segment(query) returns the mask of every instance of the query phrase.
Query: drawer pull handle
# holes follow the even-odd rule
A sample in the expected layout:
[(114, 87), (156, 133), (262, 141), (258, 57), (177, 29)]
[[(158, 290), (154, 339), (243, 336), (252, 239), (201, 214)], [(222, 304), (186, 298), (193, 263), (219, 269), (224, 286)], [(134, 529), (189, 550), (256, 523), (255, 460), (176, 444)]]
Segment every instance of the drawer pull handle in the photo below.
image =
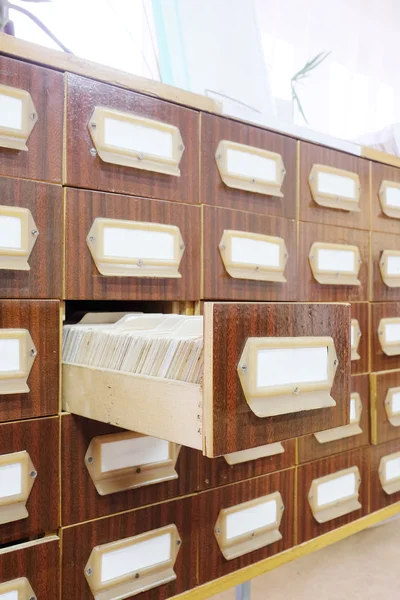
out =
[(181, 541), (176, 525), (169, 525), (143, 534), (95, 547), (92, 551), (84, 570), (85, 576), (95, 600), (115, 600), (129, 597), (165, 584), (175, 580), (174, 566), (181, 545)]
[(400, 251), (388, 250), (384, 250), (380, 258), (379, 263), (380, 270), (382, 279), (386, 286), (393, 288), (397, 288), (400, 287)]
[(378, 335), (382, 350), (387, 356), (394, 356), (400, 354), (400, 317), (393, 318), (385, 318), (381, 319), (378, 328)]
[(351, 394), (350, 401), (350, 424), (316, 433), (314, 435), (319, 443), (323, 444), (351, 437), (361, 434), (362, 432), (360, 425), (362, 410), (362, 402), (359, 394), (355, 392)]
[(282, 238), (231, 230), (224, 230), (219, 246), (220, 253), (226, 270), (231, 277), (239, 279), (245, 279), (276, 282), (286, 282), (284, 272), (288, 256), (285, 242)]
[(388, 388), (385, 400), (385, 408), (388, 419), (391, 425), (395, 427), (400, 427), (400, 387)]
[(37, 475), (37, 473), (28, 452), (23, 451), (5, 455), (0, 455), (0, 524), (10, 523), (24, 519), (29, 516), (26, 505)]
[(3, 85), (0, 85), (0, 147), (24, 151), (28, 150), (26, 143), (38, 119), (36, 110), (31, 97), (30, 93), (24, 90)]
[(7, 270), (31, 270), (28, 261), (37, 239), (39, 232), (29, 209), (11, 206), (0, 205), (0, 269)]
[(231, 560), (274, 543), (282, 539), (282, 535), (279, 530), (284, 508), (283, 500), (279, 491), (271, 494), (221, 510), (215, 525), (214, 534), (221, 551), (226, 560)]
[(264, 458), (275, 456), (281, 454), (285, 452), (284, 448), (280, 442), (278, 442), (253, 448), (224, 455), (225, 460), (229, 465), (233, 465), (240, 464)]
[(350, 513), (361, 508), (362, 506), (359, 501), (359, 490), (361, 479), (358, 467), (356, 466), (313, 480), (308, 495), (308, 501), (314, 517), (318, 523), (324, 523)]
[(261, 194), (276, 197), (284, 197), (281, 189), (285, 174), (284, 164), (280, 154), (272, 152), (256, 147), (241, 144), (226, 140), (223, 140), (219, 142), (215, 157), (218, 169), (222, 180), (228, 187)]
[(36, 599), (36, 595), (31, 586), (27, 578), (23, 577), (9, 581), (4, 583), (0, 583), (0, 600), (31, 600)]
[(383, 213), (387, 216), (393, 218), (400, 219), (400, 183), (392, 182), (393, 181), (382, 180), (379, 192), (379, 197)]
[(91, 441), (85, 457), (85, 463), (98, 493), (102, 496), (130, 489), (134, 489), (179, 478), (175, 468), (181, 447), (174, 443), (137, 433), (124, 432), (94, 437)]
[(356, 173), (349, 171), (338, 169), (324, 165), (314, 164), (309, 175), (309, 184), (314, 201), (321, 206), (346, 211), (359, 212), (360, 193), (361, 189), (359, 177)]
[(381, 458), (379, 466), (379, 477), (382, 487), (386, 494), (390, 495), (400, 491), (400, 452), (385, 456)]
[(179, 228), (172, 225), (112, 219), (96, 218), (93, 223), (86, 240), (96, 266), (100, 273), (106, 276), (172, 278), (182, 278), (179, 268), (185, 247)]
[(360, 359), (360, 354), (359, 356), (358, 349), (359, 345), (361, 336), (362, 335), (358, 320), (353, 318), (351, 321), (351, 361), (358, 360)]
[(9, 394), (26, 393), (30, 391), (27, 382), (29, 375), (37, 354), (37, 352), (30, 334), (28, 330), (22, 329), (0, 329), (0, 395), (5, 394)]
[(154, 172), (176, 176), (180, 176), (179, 164), (184, 151), (184, 146), (180, 132), (176, 126), (132, 114), (97, 106), (94, 110), (89, 123), (89, 131), (98, 155), (104, 162)]
[(238, 373), (246, 400), (252, 411), (259, 417), (268, 417), (333, 406), (337, 404), (330, 394), (338, 363), (334, 342), (331, 337), (269, 337), (265, 338), (248, 338), (238, 365)]
[(359, 286), (360, 282), (358, 276), (361, 264), (360, 252), (357, 246), (335, 244), (320, 242), (315, 242), (311, 247), (309, 255), (309, 260), (312, 272), (314, 277), (318, 283), (326, 285), (338, 285)]

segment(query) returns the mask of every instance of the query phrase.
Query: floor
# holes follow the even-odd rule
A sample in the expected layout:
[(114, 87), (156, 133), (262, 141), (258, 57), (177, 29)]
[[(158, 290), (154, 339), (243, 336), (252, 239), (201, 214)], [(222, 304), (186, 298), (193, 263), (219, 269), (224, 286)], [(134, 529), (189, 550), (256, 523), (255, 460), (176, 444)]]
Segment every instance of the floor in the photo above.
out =
[[(398, 517), (387, 522), (364, 531), (336, 544), (287, 564), (252, 581), (251, 588), (251, 600), (400, 600), (400, 521)], [(235, 590), (230, 590), (224, 593), (214, 596), (212, 600), (235, 600)]]

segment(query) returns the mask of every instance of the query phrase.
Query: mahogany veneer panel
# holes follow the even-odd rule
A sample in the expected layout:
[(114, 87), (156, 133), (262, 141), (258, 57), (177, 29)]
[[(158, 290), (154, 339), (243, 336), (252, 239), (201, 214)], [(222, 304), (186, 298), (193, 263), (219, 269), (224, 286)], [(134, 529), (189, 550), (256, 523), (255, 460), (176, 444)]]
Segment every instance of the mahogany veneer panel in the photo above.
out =
[(390, 302), (386, 303), (372, 303), (370, 306), (371, 314), (370, 323), (371, 357), (371, 372), (377, 372), (387, 370), (391, 370), (400, 369), (400, 355), (389, 356), (384, 353), (381, 346), (378, 335), (378, 331), (380, 320), (384, 318), (394, 318), (400, 317), (400, 302)]
[(372, 275), (371, 290), (371, 300), (376, 301), (400, 301), (400, 287), (388, 287), (383, 281), (379, 265), (382, 254), (384, 250), (400, 250), (400, 240), (399, 236), (400, 232), (400, 224), (399, 227), (399, 234), (377, 233), (372, 231), (371, 238)]
[(383, 489), (379, 477), (379, 467), (381, 459), (386, 456), (400, 452), (400, 439), (394, 440), (370, 448), (371, 473), (370, 476), (370, 494), (371, 512), (374, 512), (400, 501), (400, 491), (389, 495)]
[(359, 359), (351, 361), (351, 371), (352, 375), (356, 375), (370, 372), (369, 371), (369, 341), (370, 337), (369, 318), (369, 304), (365, 302), (366, 303), (351, 303), (351, 319), (357, 319), (361, 330), (361, 337), (359, 341), (358, 349)]
[(385, 402), (387, 393), (390, 388), (400, 387), (400, 371), (393, 371), (389, 372), (373, 373), (370, 375), (371, 395), (371, 410), (372, 444), (380, 444), (392, 440), (400, 439), (400, 427), (395, 427), (389, 422), (385, 407)]
[(379, 190), (383, 180), (400, 183), (400, 169), (379, 163), (371, 162), (372, 191), (371, 198), (372, 228), (373, 231), (379, 231), (396, 234), (400, 234), (400, 219), (392, 218), (385, 215), (382, 209), (379, 197)]

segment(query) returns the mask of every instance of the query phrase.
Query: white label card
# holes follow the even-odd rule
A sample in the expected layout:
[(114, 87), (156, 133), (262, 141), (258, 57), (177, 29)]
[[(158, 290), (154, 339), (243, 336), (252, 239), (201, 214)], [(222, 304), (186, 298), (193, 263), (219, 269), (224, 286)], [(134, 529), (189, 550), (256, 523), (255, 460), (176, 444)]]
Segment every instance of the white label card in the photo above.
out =
[(23, 104), (22, 99), (0, 93), (0, 127), (4, 127), (13, 129), (18, 130), (22, 130)]
[(22, 223), (20, 218), (11, 216), (0, 215), (0, 249), (4, 248), (9, 249), (20, 249), (22, 246)]
[(353, 347), (355, 342), (355, 328), (352, 324), (351, 326), (351, 347)]
[(20, 339), (0, 339), (0, 372), (16, 372), (20, 370)]
[(387, 258), (387, 274), (390, 275), (400, 275), (400, 256), (390, 256), (390, 254)]
[(7, 592), (4, 594), (0, 594), (0, 600), (19, 600), (19, 592), (16, 590), (8, 592)]
[(171, 132), (165, 131), (155, 127), (154, 128), (136, 123), (132, 123), (125, 120), (115, 119), (106, 116), (104, 123), (104, 144), (112, 146), (122, 149), (168, 159), (173, 159), (173, 137)]
[(351, 273), (356, 270), (355, 261), (355, 254), (353, 251), (328, 249), (322, 249), (324, 248), (318, 250), (318, 269), (321, 271), (347, 273)]
[(352, 423), (356, 421), (357, 421), (356, 401), (356, 399), (355, 398), (351, 398), (350, 401), (350, 422)]
[(165, 232), (114, 227), (105, 227), (103, 231), (104, 233), (104, 256), (119, 258), (137, 258), (149, 260), (156, 259), (173, 260), (175, 253), (174, 235)]
[(328, 380), (328, 348), (324, 346), (313, 348), (280, 348), (259, 350), (257, 354), (257, 388), (308, 382), (320, 382)]
[(400, 208), (400, 188), (388, 187), (386, 189), (386, 202), (388, 206), (397, 207), (395, 208)]
[(352, 199), (356, 197), (356, 183), (354, 179), (347, 177), (331, 173), (320, 171), (322, 172), (318, 172), (318, 192), (339, 197)]
[(277, 521), (277, 504), (276, 500), (270, 500), (237, 512), (231, 513), (226, 516), (226, 538), (229, 540), (242, 535), (273, 524)]
[(236, 175), (253, 179), (257, 181), (273, 182), (274, 184), (277, 180), (277, 163), (273, 160), (253, 153), (227, 148), (227, 170), (230, 175)]
[(253, 265), (259, 265), (273, 267), (279, 267), (280, 263), (280, 248), (279, 244), (258, 240), (254, 240), (249, 238), (237, 237), (232, 237), (231, 244), (231, 253), (233, 262), (242, 263)]
[(351, 473), (338, 477), (324, 483), (319, 484), (317, 490), (317, 505), (320, 507), (339, 501), (355, 494), (356, 490), (356, 477), (354, 473)]
[(5, 498), (14, 496), (22, 494), (22, 467), (21, 463), (12, 463), (14, 464), (0, 466), (0, 498)]
[(166, 461), (169, 459), (169, 442), (167, 441), (147, 436), (123, 440), (101, 444), (101, 469), (102, 473), (110, 471)]
[(400, 413), (400, 392), (397, 392), (392, 395), (392, 409), (393, 413)]
[(385, 332), (386, 342), (390, 343), (391, 342), (395, 342), (400, 341), (400, 323), (389, 323), (385, 325)]
[(400, 457), (397, 457), (397, 458), (389, 460), (386, 463), (386, 477), (387, 481), (389, 481), (400, 478)]

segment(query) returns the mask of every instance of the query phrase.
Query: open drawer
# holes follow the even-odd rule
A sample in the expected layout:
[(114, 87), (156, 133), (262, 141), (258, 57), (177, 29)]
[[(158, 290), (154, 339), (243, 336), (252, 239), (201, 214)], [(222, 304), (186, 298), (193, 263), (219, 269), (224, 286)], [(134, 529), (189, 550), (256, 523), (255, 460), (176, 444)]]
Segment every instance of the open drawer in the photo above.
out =
[(345, 304), (239, 303), (205, 303), (202, 331), (199, 336), (202, 346), (204, 365), (199, 383), (190, 383), (107, 368), (78, 360), (68, 360), (64, 352), (63, 377), (63, 409), (69, 412), (201, 450), (208, 457), (220, 456), (348, 424), (350, 389), (350, 306)]

